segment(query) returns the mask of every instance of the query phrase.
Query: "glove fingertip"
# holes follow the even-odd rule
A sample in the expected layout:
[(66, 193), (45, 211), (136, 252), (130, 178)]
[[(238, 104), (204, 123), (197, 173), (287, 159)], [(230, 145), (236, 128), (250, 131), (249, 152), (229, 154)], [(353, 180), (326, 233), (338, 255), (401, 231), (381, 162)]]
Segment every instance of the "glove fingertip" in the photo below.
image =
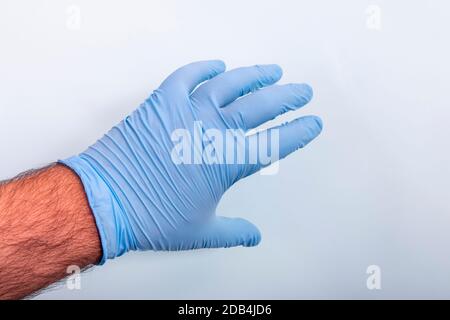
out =
[(253, 247), (259, 245), (259, 244), (261, 241), (261, 235), (259, 231), (258, 232), (254, 234), (251, 236), (249, 236), (243, 245), (245, 247)]
[(311, 116), (313, 122), (314, 120), (316, 127), (318, 128), (318, 132), (319, 134), (322, 130), (323, 128), (323, 122), (321, 118), (317, 116)]

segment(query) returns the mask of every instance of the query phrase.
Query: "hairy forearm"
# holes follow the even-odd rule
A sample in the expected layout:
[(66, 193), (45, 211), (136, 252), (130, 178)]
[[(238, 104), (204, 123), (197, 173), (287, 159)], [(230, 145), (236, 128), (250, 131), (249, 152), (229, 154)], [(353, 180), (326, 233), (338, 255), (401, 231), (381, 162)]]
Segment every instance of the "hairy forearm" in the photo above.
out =
[(66, 276), (67, 267), (73, 265), (83, 268), (98, 261), (101, 255), (101, 245), (93, 216), (91, 212), (81, 183), (76, 175), (69, 169), (61, 165), (55, 165), (27, 174), (0, 185), (0, 299), (22, 298)]

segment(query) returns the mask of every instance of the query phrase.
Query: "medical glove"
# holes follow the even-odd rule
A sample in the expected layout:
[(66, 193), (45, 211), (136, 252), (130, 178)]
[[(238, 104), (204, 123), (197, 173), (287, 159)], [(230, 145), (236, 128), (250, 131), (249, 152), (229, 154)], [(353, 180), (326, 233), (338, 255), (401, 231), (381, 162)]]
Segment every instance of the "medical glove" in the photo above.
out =
[[(261, 237), (256, 226), (244, 219), (216, 216), (216, 208), (224, 192), (236, 182), (270, 164), (259, 160), (230, 163), (199, 161), (198, 157), (191, 163), (182, 160), (193, 158), (199, 154), (199, 145), (194, 143), (177, 156), (176, 147), (180, 137), (195, 139), (197, 133), (213, 132), (227, 134), (227, 130), (234, 129), (244, 133), (237, 148), (247, 150), (262, 132), (251, 134), (250, 130), (286, 112), (300, 108), (311, 100), (312, 89), (306, 84), (273, 85), (282, 77), (282, 69), (276, 65), (261, 65), (240, 68), (225, 72), (225, 64), (218, 60), (192, 63), (177, 70), (164, 81), (139, 107), (83, 153), (60, 162), (75, 171), (81, 180), (94, 216), (101, 241), (103, 253), (100, 264), (132, 250), (179, 250), (258, 245)], [(268, 134), (277, 133), (279, 143), (275, 146), (269, 143), (269, 149), (273, 149), (280, 159), (307, 144), (319, 134), (322, 128), (322, 121), (316, 116), (305, 116), (264, 132)], [(204, 147), (208, 139), (199, 144)], [(228, 160), (237, 160), (235, 155)]]

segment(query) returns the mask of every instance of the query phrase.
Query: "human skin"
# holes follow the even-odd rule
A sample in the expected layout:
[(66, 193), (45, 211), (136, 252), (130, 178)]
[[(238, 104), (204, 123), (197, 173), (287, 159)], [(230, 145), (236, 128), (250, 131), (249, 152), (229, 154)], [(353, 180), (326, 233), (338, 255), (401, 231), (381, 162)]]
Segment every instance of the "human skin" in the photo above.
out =
[(0, 184), (0, 299), (16, 299), (23, 298), (63, 278), (68, 275), (67, 268), (72, 265), (83, 269), (96, 263), (101, 257), (101, 245), (95, 222), (82, 185), (77, 175), (70, 169), (60, 164), (56, 164), (43, 169), (24, 174), (18, 177)]

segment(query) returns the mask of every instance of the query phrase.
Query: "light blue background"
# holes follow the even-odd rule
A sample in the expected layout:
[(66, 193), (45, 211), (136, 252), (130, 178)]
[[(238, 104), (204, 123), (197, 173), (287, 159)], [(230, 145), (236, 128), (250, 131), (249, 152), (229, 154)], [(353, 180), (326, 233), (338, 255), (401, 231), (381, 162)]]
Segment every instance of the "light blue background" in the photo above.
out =
[[(426, 1), (348, 0), (344, 1), (178, 0), (143, 1), (34, 0), (24, 1), (2, 0), (0, 7), (0, 179), (6, 179), (18, 173), (82, 151), (139, 104), (175, 68), (191, 61), (214, 58), (224, 59), (229, 68), (258, 63), (278, 63), (286, 70), (282, 82), (308, 82), (314, 87), (315, 97), (308, 107), (290, 115), (317, 114), (324, 119), (324, 132), (312, 145), (281, 162), (279, 174), (272, 176), (256, 175), (239, 183), (226, 194), (219, 208), (220, 214), (245, 217), (257, 224), (263, 233), (263, 242), (257, 247), (175, 253), (133, 253), (82, 274), (80, 290), (70, 291), (63, 285), (42, 294), (39, 298), (392, 298), (450, 298), (450, 143), (450, 80), (450, 48), (448, 41), (450, 3), (444, 0)], [(366, 269), (370, 264), (381, 267), (381, 290), (368, 290)], [(366, 8), (372, 4), (380, 7), (381, 30), (368, 29)], [(79, 31), (70, 24), (71, 4), (80, 9), (81, 16)]]

